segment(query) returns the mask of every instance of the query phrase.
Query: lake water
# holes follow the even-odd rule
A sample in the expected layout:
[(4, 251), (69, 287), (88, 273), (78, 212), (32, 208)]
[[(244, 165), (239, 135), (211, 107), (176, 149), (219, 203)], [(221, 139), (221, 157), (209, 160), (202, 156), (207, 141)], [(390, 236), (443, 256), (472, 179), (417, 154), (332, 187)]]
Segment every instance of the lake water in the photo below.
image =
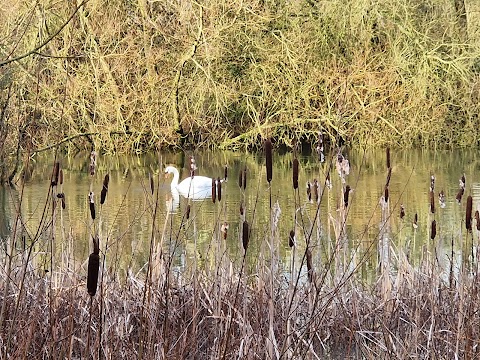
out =
[[(175, 267), (181, 271), (189, 270), (194, 258), (198, 266), (211, 267), (215, 262), (212, 254), (220, 241), (224, 245), (226, 258), (234, 264), (240, 263), (243, 256), (240, 230), (242, 221), (240, 206), (252, 230), (247, 262), (253, 268), (267, 251), (270, 237), (274, 239), (274, 252), (287, 273), (292, 260), (288, 239), (291, 230), (295, 228), (297, 253), (302, 254), (308, 238), (316, 266), (324, 266), (342, 248), (343, 266), (360, 268), (361, 277), (373, 278), (378, 268), (381, 238), (387, 237), (390, 256), (393, 260), (400, 249), (405, 249), (412, 263), (417, 264), (429, 252), (434, 253), (437, 261), (448, 268), (453, 246), (455, 267), (468, 258), (479, 240), (474, 218), (473, 235), (467, 234), (465, 227), (465, 211), (467, 196), (473, 195), (473, 213), (480, 205), (479, 161), (477, 153), (472, 151), (423, 151), (419, 150), (391, 151), (392, 172), (390, 181), (388, 209), (383, 210), (380, 202), (387, 178), (386, 155), (384, 150), (368, 151), (347, 149), (342, 153), (349, 159), (350, 171), (343, 185), (335, 166), (335, 156), (331, 172), (332, 188), (325, 189), (317, 212), (317, 203), (307, 197), (306, 184), (315, 180), (324, 188), (330, 156), (325, 163), (320, 163), (316, 154), (298, 156), (300, 165), (298, 194), (292, 188), (292, 154), (274, 155), (272, 187), (267, 184), (263, 154), (239, 152), (200, 152), (195, 154), (196, 174), (224, 178), (224, 167), (228, 166), (228, 181), (222, 184), (222, 200), (214, 202), (209, 198), (199, 201), (173, 196), (173, 208), (170, 178), (164, 176), (165, 165), (174, 165), (179, 169), (181, 179), (189, 176), (190, 154), (166, 153), (137, 156), (98, 156), (95, 176), (89, 174), (90, 154), (59, 158), (63, 174), (63, 182), (56, 191), (65, 193), (65, 210), (58, 203), (53, 214), (51, 201), (47, 201), (53, 164), (52, 156), (42, 155), (31, 160), (24, 182), (18, 181), (17, 189), (3, 188), (0, 193), (0, 235), (3, 240), (10, 238), (16, 227), (18, 236), (16, 250), (19, 254), (33, 243), (32, 260), (38, 272), (49, 268), (48, 248), (52, 242), (56, 250), (55, 267), (84, 267), (92, 246), (91, 236), (98, 233), (104, 253), (107, 244), (107, 264), (121, 273), (142, 271), (148, 260), (152, 235), (155, 243), (163, 242), (165, 250), (170, 253)], [(334, 231), (335, 222), (341, 229), (343, 193), (346, 184), (352, 188), (345, 216), (345, 232), (340, 235)], [(104, 206), (100, 206), (100, 195), (104, 176), (108, 173), (110, 178), (108, 193)], [(435, 213), (430, 212), (429, 191), (431, 175), (435, 176)], [(96, 220), (92, 223), (87, 196), (91, 190), (95, 193)], [(456, 199), (460, 178), (464, 173), (466, 180), (465, 193), (460, 203)], [(243, 192), (238, 185), (239, 172), (247, 168), (247, 187)], [(430, 238), (431, 224), (434, 219), (437, 225), (437, 234), (434, 240)], [(437, 196), (442, 189), (445, 195), (445, 208), (441, 207)], [(15, 228), (16, 209), (21, 202), (21, 219)], [(155, 193), (151, 194), (150, 175), (154, 180)], [(415, 214), (419, 215), (416, 230), (412, 225)], [(405, 210), (405, 217), (400, 218), (401, 204)], [(190, 204), (190, 217), (186, 218), (187, 205)], [(44, 222), (39, 225), (45, 207)], [(154, 228), (155, 202), (157, 207)], [(228, 229), (224, 240), (225, 224)], [(297, 257), (298, 267), (302, 256)]]

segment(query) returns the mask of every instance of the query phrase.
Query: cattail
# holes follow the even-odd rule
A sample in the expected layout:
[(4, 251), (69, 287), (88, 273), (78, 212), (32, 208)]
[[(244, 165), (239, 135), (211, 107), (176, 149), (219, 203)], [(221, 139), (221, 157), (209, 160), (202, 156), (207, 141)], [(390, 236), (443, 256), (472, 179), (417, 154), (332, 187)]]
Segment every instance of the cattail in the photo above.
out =
[(267, 139), (264, 144), (265, 155), (266, 165), (266, 170), (267, 182), (270, 183), (272, 179), (272, 165), (273, 167), (272, 158), (272, 144), (270, 139)]
[(400, 219), (403, 219), (405, 215), (405, 209), (403, 204), (401, 204), (400, 207)]
[(459, 204), (460, 204), (464, 193), (464, 188), (460, 187), (459, 191), (457, 192), (456, 199)]
[(99, 242), (98, 238), (93, 238), (94, 247), (94, 251), (90, 254), (88, 263), (87, 284), (87, 288), (89, 296), (94, 296), (96, 293), (98, 280), (99, 268)]
[(240, 203), (240, 208), (239, 209), (241, 217), (242, 215), (243, 217), (244, 211), (243, 203)]
[(430, 235), (431, 240), (434, 240), (436, 236), (436, 222), (434, 219), (431, 224), (431, 237)]
[(480, 230), (480, 214), (478, 210), (475, 211), (476, 228), (479, 232)]
[(216, 201), (216, 193), (217, 189), (216, 185), (216, 181), (213, 177), (212, 180), (212, 200), (214, 204)]
[(418, 228), (418, 217), (417, 213), (415, 213), (414, 218), (413, 224), (413, 228), (416, 229)]
[(228, 173), (228, 169), (227, 165), (225, 165), (224, 170), (224, 181), (227, 181)]
[(467, 231), (471, 232), (472, 230), (472, 214), (473, 200), (471, 195), (470, 194), (467, 198), (466, 213), (466, 227)]
[(389, 185), (385, 186), (384, 191), (384, 197), (385, 203), (388, 203), (389, 197), (389, 190), (388, 186)]
[(433, 215), (435, 212), (435, 199), (434, 192), (432, 189), (430, 192), (430, 211)]
[(245, 220), (243, 223), (242, 235), (242, 239), (243, 247), (246, 254), (246, 252), (248, 247), (249, 239), (249, 226), (247, 221)]
[(296, 157), (293, 161), (293, 187), (295, 190), (298, 189), (298, 185), (299, 167), (299, 162), (297, 158)]
[(63, 169), (60, 169), (59, 172), (59, 184), (62, 185), (63, 183)]
[(349, 194), (351, 190), (350, 186), (348, 185), (347, 184), (345, 189), (344, 196), (344, 202), (345, 208), (348, 207), (349, 201)]
[(191, 207), (189, 203), (186, 208), (185, 216), (187, 220), (189, 219), (190, 215)]
[(294, 230), (291, 230), (289, 234), (289, 246), (290, 248), (294, 246), (295, 244), (295, 234)]
[(109, 174), (106, 174), (104, 178), (103, 185), (101, 192), (101, 197), (100, 204), (103, 205), (105, 201), (108, 190), (109, 182)]
[(91, 192), (89, 194), (89, 204), (91, 216), (92, 220), (95, 220), (95, 209), (94, 198), (94, 194), (95, 193)]
[(61, 199), (61, 205), (63, 210), (65, 210), (66, 206), (65, 199), (64, 195)]
[(242, 189), (243, 185), (243, 174), (244, 174), (243, 170), (240, 170), (239, 173), (238, 184), (240, 189)]
[(222, 185), (220, 177), (218, 177), (217, 180), (217, 194), (218, 200), (220, 203), (222, 196)]
[(92, 177), (95, 173), (95, 171), (97, 163), (97, 154), (93, 149), (90, 155), (90, 174)]
[(319, 201), (319, 185), (317, 179), (314, 179), (313, 188), (314, 198), (314, 200), (318, 205)]
[(313, 268), (312, 255), (310, 249), (307, 249), (306, 253), (307, 269), (308, 278), (309, 282), (312, 282), (313, 280)]
[(311, 184), (308, 180), (307, 182), (307, 193), (308, 201), (310, 202), (312, 198), (311, 193)]
[(149, 174), (150, 186), (151, 193), (153, 196), (154, 192), (154, 182), (153, 175), (151, 173)]
[(431, 175), (430, 191), (434, 191), (435, 185), (435, 176), (433, 175)]
[(59, 175), (60, 165), (58, 161), (56, 162), (55, 162), (53, 171), (51, 181), (51, 186), (57, 186), (59, 178)]
[(221, 227), (221, 232), (223, 235), (223, 239), (225, 240), (227, 239), (228, 227), (229, 227), (227, 223), (228, 222), (224, 222)]
[(391, 168), (390, 153), (390, 149), (388, 146), (386, 149), (386, 161), (387, 169), (390, 169)]

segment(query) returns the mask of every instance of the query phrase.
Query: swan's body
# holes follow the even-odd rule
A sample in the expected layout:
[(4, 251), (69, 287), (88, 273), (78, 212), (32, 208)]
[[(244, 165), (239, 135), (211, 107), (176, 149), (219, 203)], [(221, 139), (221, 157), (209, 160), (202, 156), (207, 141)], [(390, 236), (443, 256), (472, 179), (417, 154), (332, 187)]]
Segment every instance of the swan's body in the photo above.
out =
[(207, 177), (203, 176), (197, 176), (189, 177), (183, 180), (179, 184), (179, 173), (177, 169), (172, 166), (168, 166), (165, 170), (165, 174), (173, 174), (173, 178), (171, 184), (171, 188), (172, 192), (178, 192), (183, 196), (197, 200), (204, 199), (211, 196), (212, 186), (212, 178)]

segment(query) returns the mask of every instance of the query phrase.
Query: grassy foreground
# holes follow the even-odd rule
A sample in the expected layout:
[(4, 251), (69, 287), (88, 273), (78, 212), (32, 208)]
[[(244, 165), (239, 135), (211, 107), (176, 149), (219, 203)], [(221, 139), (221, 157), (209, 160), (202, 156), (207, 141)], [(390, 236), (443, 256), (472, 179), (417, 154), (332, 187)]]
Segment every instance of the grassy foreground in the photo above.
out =
[(479, 37), (478, 6), (474, 0), (436, 0), (427, 2), (414, 0), (292, 1), (243, 1), (233, 0), (193, 2), (96, 0), (31, 2), (15, 0), (0, 9), (3, 21), (0, 31), (0, 161), (8, 165), (2, 178), (8, 177), (15, 167), (18, 152), (30, 153), (60, 144), (71, 150), (96, 148), (106, 152), (142, 151), (159, 147), (188, 145), (229, 148), (260, 145), (259, 139), (270, 137), (289, 147), (295, 139), (313, 143), (320, 128), (333, 140), (339, 133), (353, 144), (404, 146), (421, 145), (478, 145)]
[[(292, 183), (296, 202), (291, 235), (279, 233), (277, 226), (278, 208), (270, 204), (270, 219), (267, 228), (256, 228), (256, 205), (245, 201), (246, 192), (255, 191), (247, 172), (241, 171), (237, 183), (243, 189), (238, 229), (225, 228), (223, 216), (226, 199), (217, 197), (218, 214), (212, 219), (210, 253), (202, 254), (212, 266), (199, 266), (196, 250), (192, 265), (180, 272), (174, 264), (175, 251), (180, 241), (196, 245), (197, 238), (186, 236), (198, 203), (192, 202), (185, 212), (178, 228), (172, 228), (171, 213), (160, 211), (157, 179), (145, 180), (146, 222), (151, 229), (150, 249), (147, 263), (138, 273), (117, 271), (112, 238), (102, 230), (102, 212), (108, 211), (109, 176), (105, 176), (101, 198), (89, 199), (90, 218), (86, 223), (92, 233), (91, 254), (88, 262), (79, 263), (71, 252), (73, 240), (62, 223), (63, 175), (61, 168), (54, 165), (43, 218), (36, 233), (27, 233), (23, 226), (22, 212), (18, 212), (10, 237), (2, 250), (2, 280), (0, 284), (0, 355), (2, 359), (13, 358), (206, 359), (245, 359), (392, 358), (457, 358), (472, 359), (478, 357), (477, 339), (480, 335), (478, 244), (480, 217), (473, 227), (472, 198), (465, 190), (466, 213), (464, 238), (453, 240), (464, 244), (459, 254), (452, 253), (447, 268), (438, 259), (436, 249), (436, 221), (441, 220), (430, 203), (430, 215), (425, 221), (431, 223), (429, 238), (424, 240), (424, 257), (414, 266), (409, 259), (410, 248), (391, 230), (391, 220), (399, 214), (387, 196), (393, 169), (387, 150), (384, 194), (380, 200), (381, 216), (377, 240), (370, 245), (370, 252), (358, 259), (347, 238), (346, 222), (351, 204), (356, 198), (351, 196), (347, 163), (335, 154), (323, 166), (318, 178), (320, 186), (311, 188), (311, 202), (317, 205), (313, 215), (303, 210), (307, 198), (298, 185), (298, 162), (292, 160)], [(370, 261), (370, 257), (378, 257), (378, 265), (373, 282), (364, 283), (360, 273), (363, 264)], [(242, 256), (234, 260), (227, 255), (224, 236), (236, 236)], [(271, 144), (266, 142), (266, 170), (262, 181), (276, 182), (276, 174), (272, 174)], [(278, 257), (279, 247), (288, 242), (290, 247), (290, 269)], [(247, 265), (245, 258), (255, 251), (254, 266)], [(327, 227), (320, 226), (319, 216), (330, 218)], [(328, 191), (334, 198), (323, 211)], [(92, 155), (90, 171), (95, 172), (96, 158)], [(99, 188), (92, 176), (91, 188)], [(66, 235), (57, 239), (57, 229)], [(436, 191), (433, 180), (430, 184), (431, 192)], [(273, 198), (268, 192), (257, 195)], [(21, 209), (21, 195), (16, 204)]]

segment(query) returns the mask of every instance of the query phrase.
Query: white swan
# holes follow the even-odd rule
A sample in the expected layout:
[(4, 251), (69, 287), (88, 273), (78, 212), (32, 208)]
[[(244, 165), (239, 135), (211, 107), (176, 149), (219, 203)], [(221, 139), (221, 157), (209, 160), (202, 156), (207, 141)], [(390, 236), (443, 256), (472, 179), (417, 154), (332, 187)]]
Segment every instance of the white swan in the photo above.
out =
[(171, 166), (167, 166), (165, 170), (165, 174), (173, 174), (173, 178), (171, 183), (171, 187), (172, 193), (177, 192), (184, 196), (195, 200), (199, 200), (204, 199), (211, 196), (212, 186), (212, 178), (207, 177), (203, 176), (198, 176), (190, 177), (186, 178), (179, 183), (179, 172), (175, 167)]

